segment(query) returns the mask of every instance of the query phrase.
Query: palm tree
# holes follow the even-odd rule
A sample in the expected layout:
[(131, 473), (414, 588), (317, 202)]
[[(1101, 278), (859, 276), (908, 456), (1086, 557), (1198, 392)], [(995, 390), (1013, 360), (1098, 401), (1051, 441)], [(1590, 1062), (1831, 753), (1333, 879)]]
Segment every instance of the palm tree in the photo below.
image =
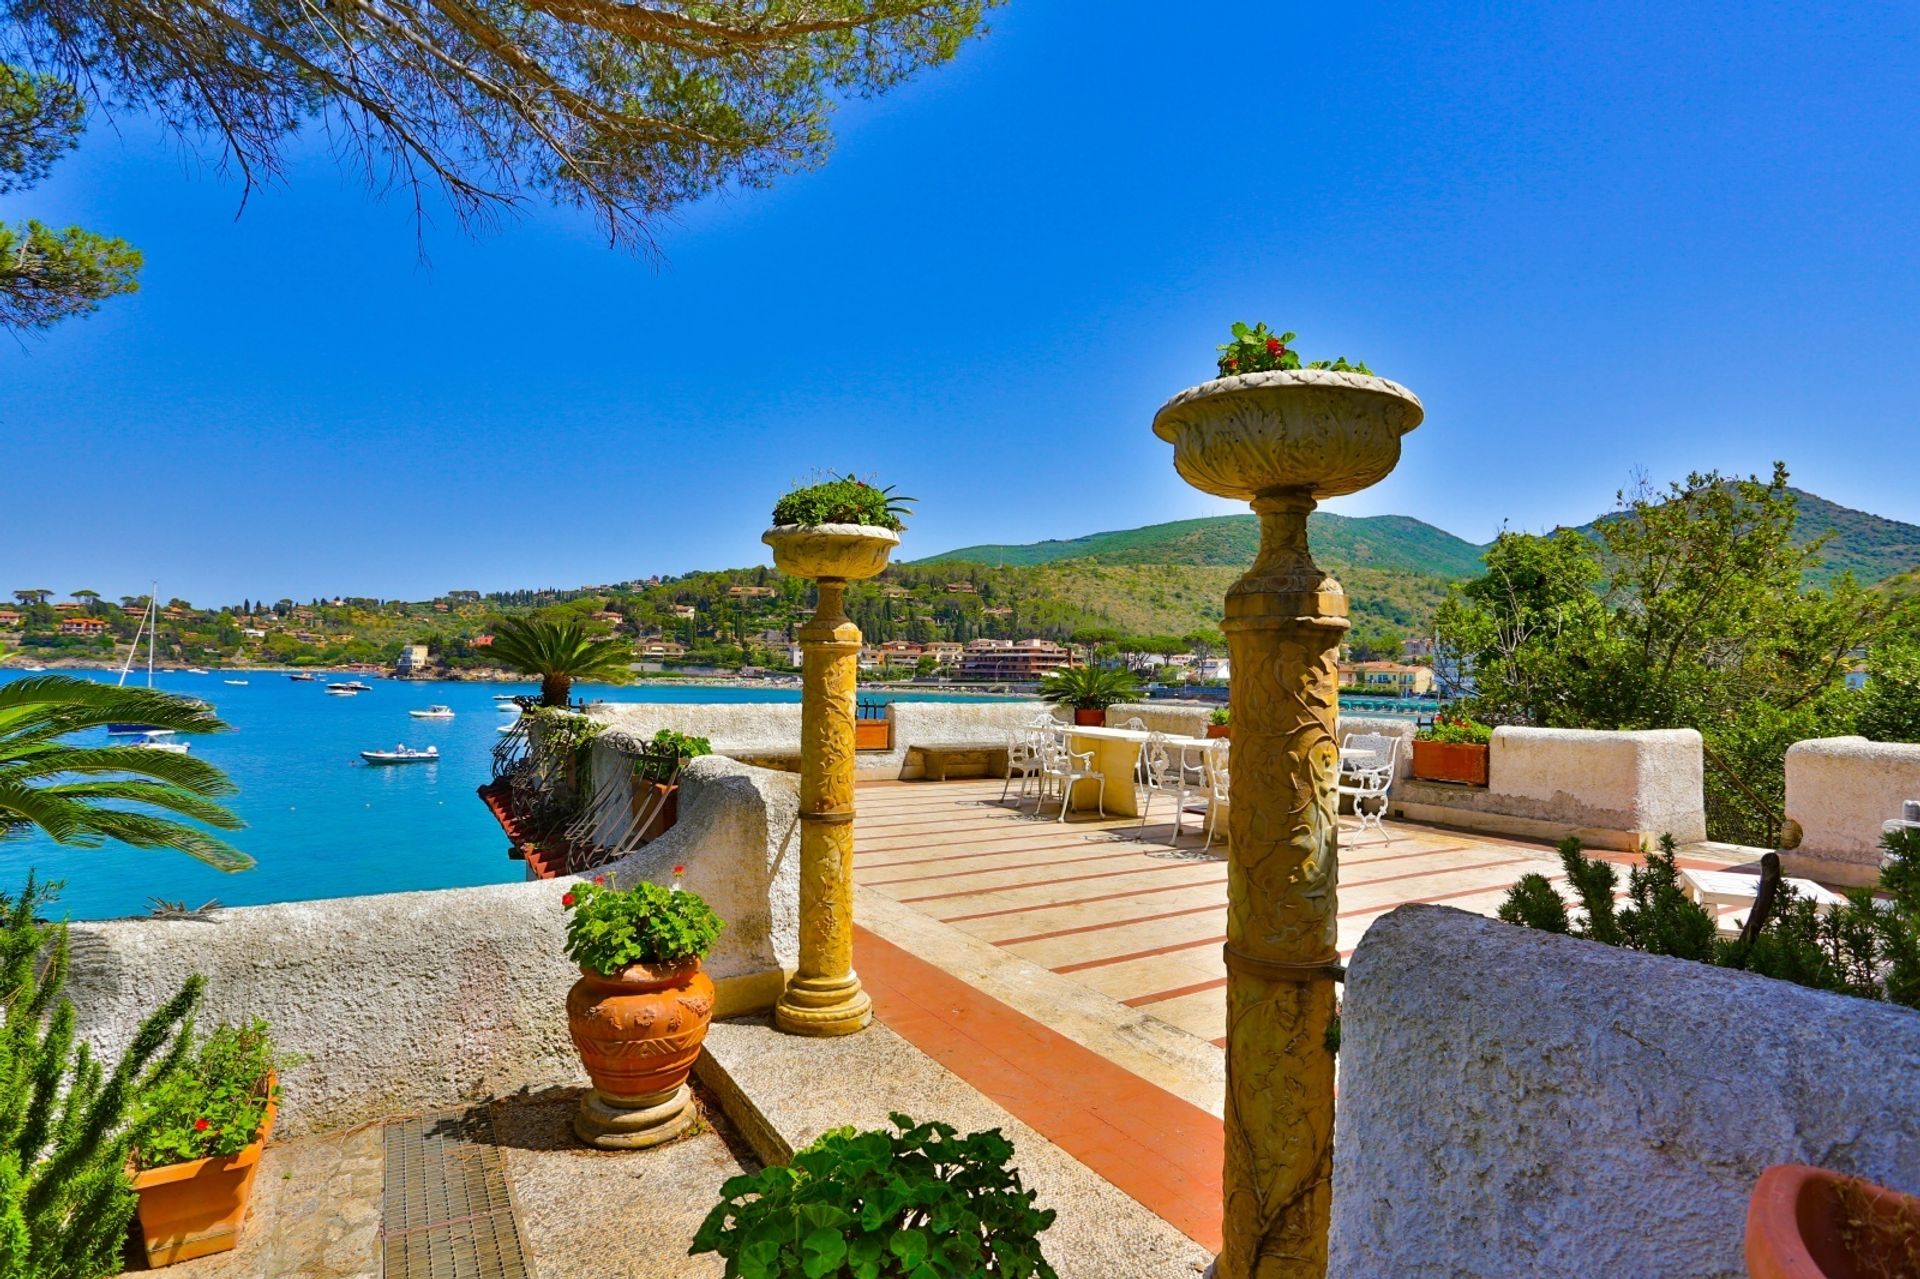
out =
[(631, 648), (619, 640), (600, 642), (589, 636), (585, 626), (578, 620), (560, 621), (536, 618), (507, 618), (495, 629), (491, 655), (507, 668), (540, 678), (542, 685), (541, 706), (567, 707), (574, 680), (598, 677), (617, 679), (625, 677), (632, 658)]
[(71, 734), (117, 722), (133, 722), (182, 733), (208, 733), (228, 727), (201, 704), (166, 693), (51, 675), (24, 679), (0, 686), (0, 836), (37, 827), (60, 843), (93, 848), (110, 838), (138, 847), (175, 849), (228, 872), (247, 869), (254, 861), (217, 837), (166, 814), (176, 815), (226, 831), (244, 824), (217, 799), (236, 790), (221, 770), (186, 754), (129, 746), (79, 746), (67, 740)]

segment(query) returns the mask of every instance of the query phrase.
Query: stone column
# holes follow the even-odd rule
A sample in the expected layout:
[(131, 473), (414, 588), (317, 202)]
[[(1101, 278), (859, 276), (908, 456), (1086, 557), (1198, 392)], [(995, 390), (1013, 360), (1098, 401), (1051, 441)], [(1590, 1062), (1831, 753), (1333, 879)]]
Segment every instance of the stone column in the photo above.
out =
[(1190, 484), (1218, 496), (1250, 501), (1261, 525), (1261, 545), (1254, 565), (1228, 592), (1224, 625), (1232, 658), (1231, 699), (1227, 1026), (1223, 1248), (1215, 1266), (1219, 1279), (1301, 1279), (1325, 1276), (1330, 1218), (1334, 1058), (1324, 1041), (1333, 1014), (1337, 948), (1337, 648), (1348, 614), (1342, 587), (1313, 563), (1306, 519), (1319, 500), (1357, 491), (1383, 479), (1400, 460), (1400, 438), (1423, 420), (1420, 402), (1405, 387), (1367, 374), (1302, 369), (1226, 377), (1180, 392), (1158, 410), (1153, 430), (1174, 446), (1174, 466)]
[(1229, 589), (1224, 625), (1232, 657), (1227, 959), (1227, 1067), (1224, 1241), (1216, 1272), (1223, 1279), (1325, 1275), (1330, 1214), (1334, 1058), (1325, 1043), (1334, 1008), (1332, 968), (1336, 964), (1337, 770), (1337, 653), (1348, 610), (1341, 586), (1314, 564), (1307, 545), (1306, 517), (1316, 504), (1304, 488), (1264, 492), (1252, 502), (1262, 528), (1257, 562)]
[(856, 674), (862, 635), (843, 610), (845, 579), (819, 577), (815, 616), (797, 632), (803, 651), (800, 808), (799, 954), (797, 971), (775, 1007), (776, 1026), (790, 1033), (814, 1036), (844, 1035), (862, 1030), (872, 1019), (871, 1003), (852, 967), (852, 862), (853, 848)]

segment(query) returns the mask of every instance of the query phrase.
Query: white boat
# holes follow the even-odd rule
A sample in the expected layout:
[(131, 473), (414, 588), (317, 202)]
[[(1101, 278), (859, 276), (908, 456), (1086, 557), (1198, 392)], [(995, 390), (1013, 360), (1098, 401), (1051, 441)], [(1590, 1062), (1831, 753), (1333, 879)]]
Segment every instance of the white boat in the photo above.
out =
[(504, 735), (513, 732), (517, 727), (517, 721), (498, 725), (497, 732)]
[(344, 696), (356, 696), (360, 690), (345, 684), (338, 684), (334, 685), (328, 685), (326, 690), (329, 695)]
[(367, 763), (377, 765), (389, 765), (426, 762), (437, 762), (439, 756), (437, 747), (430, 746), (422, 750), (409, 748), (403, 745), (398, 745), (391, 751), (361, 751), (361, 756)]
[(409, 710), (409, 715), (414, 718), (444, 720), (455, 718), (455, 712), (448, 706), (441, 704), (435, 704), (423, 709)]
[(371, 685), (358, 681), (344, 681), (328, 686), (331, 688), (344, 689), (356, 692), (371, 691)]
[(206, 675), (211, 672), (205, 668), (189, 667), (187, 673), (195, 675)]
[(512, 702), (517, 695), (511, 694), (495, 694), (492, 699), (498, 702)]
[(190, 751), (190, 743), (164, 740), (174, 735), (174, 730), (153, 730), (139, 735), (139, 739), (128, 745), (136, 748), (163, 751), (169, 753), (184, 754)]
[(45, 673), (48, 668), (38, 665), (34, 665), (23, 668), (27, 673)]
[(250, 681), (243, 679), (225, 679), (222, 683), (235, 686), (247, 686)]

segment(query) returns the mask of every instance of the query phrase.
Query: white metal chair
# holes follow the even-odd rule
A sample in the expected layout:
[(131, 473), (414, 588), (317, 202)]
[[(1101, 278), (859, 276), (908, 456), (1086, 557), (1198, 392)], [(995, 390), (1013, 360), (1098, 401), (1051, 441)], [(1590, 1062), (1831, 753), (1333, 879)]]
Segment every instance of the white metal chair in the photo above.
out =
[(1230, 797), (1229, 750), (1227, 739), (1216, 739), (1213, 745), (1207, 749), (1205, 758), (1208, 789), (1207, 798), (1207, 828), (1206, 847), (1210, 848), (1216, 834), (1219, 814), (1228, 804)]
[(1398, 758), (1399, 738), (1390, 735), (1377, 733), (1348, 733), (1341, 743), (1341, 773), (1352, 774), (1392, 767)]
[[(1105, 775), (1094, 767), (1095, 751), (1073, 752), (1062, 734), (1059, 741), (1050, 736), (1042, 744), (1042, 782), (1050, 781), (1059, 787), (1060, 809), (1059, 822), (1065, 821), (1074, 785), (1081, 781), (1092, 780), (1097, 782), (1097, 810), (1104, 819), (1104, 797)], [(1036, 802), (1036, 816), (1041, 802)]]
[(1117, 726), (1121, 730), (1142, 732), (1147, 731), (1147, 726), (1144, 720), (1137, 716), (1133, 716)]
[[(1384, 832), (1383, 818), (1389, 803), (1389, 794), (1395, 770), (1395, 755), (1388, 753), (1384, 766), (1358, 768), (1348, 772), (1343, 770), (1337, 785), (1338, 795), (1351, 798), (1353, 811), (1363, 831), (1369, 827)], [(1377, 803), (1377, 809), (1370, 816), (1367, 810), (1368, 802)]]
[(1039, 744), (1040, 732), (1033, 728), (1007, 731), (1008, 771), (1000, 802), (1005, 800), (1013, 778), (1018, 775), (1022, 786), (1016, 796), (1016, 806), (1024, 801), (1030, 784), (1038, 786), (1043, 762)]
[(1142, 752), (1141, 762), (1143, 794), (1141, 809), (1141, 829), (1145, 830), (1155, 795), (1167, 795), (1174, 804), (1174, 841), (1178, 840), (1183, 831), (1183, 818), (1189, 799), (1205, 792), (1206, 747), (1200, 739), (1174, 740), (1163, 733), (1150, 733)]

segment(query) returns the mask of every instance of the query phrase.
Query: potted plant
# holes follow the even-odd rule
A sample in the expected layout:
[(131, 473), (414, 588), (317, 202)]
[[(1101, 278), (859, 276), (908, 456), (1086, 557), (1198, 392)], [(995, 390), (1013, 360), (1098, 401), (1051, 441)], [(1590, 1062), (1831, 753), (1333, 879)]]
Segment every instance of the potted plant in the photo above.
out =
[(709, 738), (688, 735), (668, 728), (656, 731), (649, 751), (636, 760), (634, 768), (635, 782), (631, 801), (635, 816), (651, 810), (652, 815), (639, 837), (650, 842), (673, 827), (677, 821), (677, 773), (690, 759), (712, 754)]
[(1106, 710), (1113, 705), (1140, 697), (1142, 692), (1138, 679), (1132, 672), (1121, 667), (1088, 666), (1062, 667), (1050, 673), (1041, 683), (1039, 693), (1045, 701), (1073, 708), (1075, 725), (1100, 726), (1106, 724)]
[(1776, 1165), (1764, 1170), (1751, 1196), (1745, 1232), (1745, 1259), (1751, 1279), (1854, 1279), (1858, 1277), (1920, 1274), (1920, 1198), (1895, 1192), (1859, 1178), (1803, 1165)]
[(1041, 1251), (1038, 1236), (1054, 1222), (1055, 1212), (1034, 1207), (1035, 1192), (1023, 1188), (1018, 1170), (1007, 1166), (1014, 1148), (997, 1128), (960, 1137), (952, 1126), (891, 1114), (894, 1131), (837, 1128), (794, 1155), (789, 1165), (731, 1178), (721, 1186), (721, 1199), (697, 1232), (689, 1254), (715, 1253), (727, 1261), (726, 1273), (872, 1279), (912, 1276), (1002, 1276), (1008, 1279), (1058, 1279)]
[(655, 1145), (682, 1133), (694, 1119), (686, 1081), (706, 1035), (714, 1003), (714, 986), (700, 964), (724, 926), (703, 898), (678, 887), (684, 867), (676, 866), (671, 888), (644, 881), (624, 890), (608, 885), (604, 875), (571, 887), (561, 899), (569, 913), (565, 950), (582, 974), (568, 993), (566, 1004), (570, 1035), (593, 1085), (576, 1110), (572, 1126), (580, 1138), (601, 1148), (634, 1149)]
[(1220, 707), (1211, 711), (1206, 731), (1207, 738), (1230, 738), (1231, 712), (1230, 707)]
[(1491, 727), (1464, 716), (1440, 714), (1431, 725), (1417, 730), (1412, 749), (1412, 776), (1417, 779), (1480, 786), (1488, 784)]
[(277, 1115), (276, 1053), (266, 1022), (257, 1020), (242, 1026), (221, 1024), (147, 1090), (142, 1103), (142, 1136), (133, 1156), (133, 1185), (148, 1266), (161, 1266), (232, 1249), (238, 1241), (262, 1153)]
[(870, 578), (882, 571), (899, 538), (912, 498), (896, 496), (892, 487), (880, 488), (850, 475), (829, 475), (823, 480), (797, 488), (778, 500), (772, 514), (773, 525), (761, 539), (773, 549), (775, 564), (783, 573), (810, 579), (842, 582)]

